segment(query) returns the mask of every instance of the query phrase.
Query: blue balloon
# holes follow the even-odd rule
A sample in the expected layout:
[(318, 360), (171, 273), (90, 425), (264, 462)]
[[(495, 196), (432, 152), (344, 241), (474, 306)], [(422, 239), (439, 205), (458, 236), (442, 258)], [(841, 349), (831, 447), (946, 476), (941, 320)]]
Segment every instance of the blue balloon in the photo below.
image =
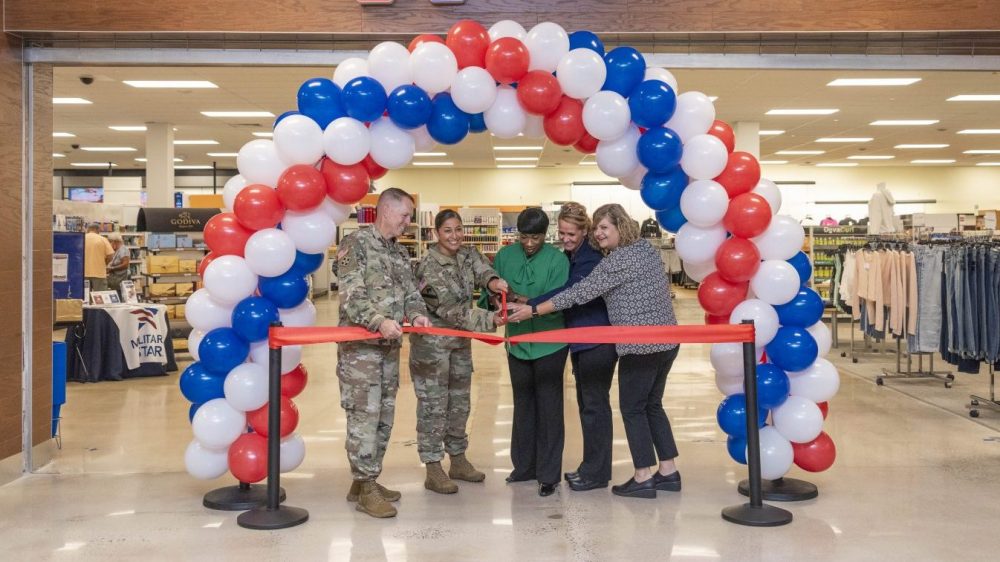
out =
[(805, 253), (801, 251), (786, 262), (790, 264), (794, 267), (799, 274), (801, 282), (803, 285), (812, 277), (813, 269), (812, 265), (808, 257)]
[(766, 352), (769, 360), (784, 371), (789, 372), (795, 372), (804, 370), (814, 362), (818, 355), (818, 346), (812, 335), (803, 328), (792, 326), (782, 326), (778, 331), (774, 339), (766, 347)]
[(788, 396), (790, 389), (790, 382), (787, 374), (775, 365), (768, 363), (757, 365), (757, 384), (758, 404), (763, 408), (772, 409), (777, 407), (784, 403)]
[(374, 78), (363, 76), (355, 78), (346, 84), (343, 90), (343, 103), (347, 115), (362, 122), (372, 122), (382, 116), (386, 109), (387, 101), (387, 95), (382, 85)]
[(280, 308), (292, 308), (302, 303), (308, 295), (308, 283), (303, 275), (293, 270), (291, 270), (280, 276), (274, 277), (260, 277), (258, 286), (262, 296), (268, 299)]
[(671, 233), (676, 234), (682, 226), (688, 222), (686, 218), (683, 214), (679, 206), (655, 212), (655, 216), (661, 227)]
[(637, 50), (631, 47), (617, 47), (606, 54), (604, 58), (607, 68), (607, 75), (602, 90), (615, 91), (624, 97), (628, 98), (636, 87), (642, 82), (645, 75), (646, 65), (644, 58)]
[(325, 254), (321, 253), (311, 254), (302, 252), (297, 250), (295, 260), (289, 271), (295, 271), (304, 276), (313, 273), (321, 267), (325, 258)]
[(641, 83), (632, 93), (628, 100), (632, 119), (637, 125), (649, 129), (660, 127), (672, 117), (676, 108), (676, 94), (668, 84), (659, 80), (646, 80)]
[(300, 111), (290, 110), (279, 115), (275, 120), (272, 128), (277, 125), (283, 120), (287, 117), (294, 115), (301, 115)]
[(605, 46), (598, 36), (592, 32), (587, 30), (574, 31), (569, 36), (570, 50), (584, 48), (592, 50), (602, 57), (605, 55)]
[(449, 145), (458, 143), (467, 136), (469, 129), (469, 115), (458, 108), (449, 93), (439, 93), (434, 97), (432, 115), (427, 125), (427, 129), (431, 137), (439, 143)]
[(392, 91), (388, 98), (387, 106), (390, 119), (400, 128), (413, 129), (427, 124), (432, 114), (432, 103), (430, 98), (424, 90), (414, 85), (402, 85)]
[(821, 320), (825, 304), (819, 294), (813, 289), (802, 287), (792, 300), (785, 304), (775, 306), (780, 322), (783, 326), (792, 326), (806, 328)]
[[(747, 414), (746, 407), (746, 399), (744, 394), (738, 393), (726, 397), (720, 404), (717, 411), (717, 421), (721, 429), (729, 435), (742, 438), (746, 438), (746, 418)], [(768, 410), (758, 406), (759, 427), (763, 427), (768, 414)]]
[(255, 342), (267, 339), (270, 324), (279, 319), (278, 307), (268, 299), (263, 297), (252, 296), (244, 299), (237, 304), (231, 316), (233, 329), (240, 337), (248, 342)]
[(741, 437), (727, 436), (727, 451), (733, 460), (741, 464), (747, 464), (746, 454), (747, 446), (746, 438)]
[(681, 168), (678, 166), (666, 173), (655, 173), (651, 171), (644, 176), (641, 184), (640, 195), (644, 203), (653, 210), (660, 211), (670, 209), (679, 206), (682, 193), (689, 183), (688, 178)]
[(329, 79), (323, 78), (316, 78), (305, 81), (298, 91), (298, 105), (300, 113), (309, 117), (318, 123), (321, 128), (325, 129), (330, 122), (345, 115), (345, 111), (343, 105), (341, 89)]
[(195, 362), (188, 366), (181, 375), (179, 379), (180, 390), (185, 398), (194, 404), (201, 404), (210, 400), (224, 397), (224, 388), (225, 374), (215, 374), (209, 371), (202, 362)]
[(204, 403), (192, 403), (189, 408), (189, 422), (193, 422), (193, 418), (198, 410)]
[[(232, 328), (225, 327), (211, 330), (204, 337), (199, 346), (199, 352), (200, 362), (208, 371), (225, 376), (231, 370), (245, 361), (249, 353), (249, 343), (245, 340)], [(204, 403), (204, 400), (197, 400)]]
[(680, 137), (674, 130), (664, 127), (657, 127), (648, 130), (642, 134), (638, 142), (637, 149), (638, 159), (650, 172), (661, 173), (672, 171), (679, 166), (683, 150), (683, 145)]
[(483, 113), (476, 114), (469, 115), (470, 132), (475, 133), (481, 133), (487, 130)]

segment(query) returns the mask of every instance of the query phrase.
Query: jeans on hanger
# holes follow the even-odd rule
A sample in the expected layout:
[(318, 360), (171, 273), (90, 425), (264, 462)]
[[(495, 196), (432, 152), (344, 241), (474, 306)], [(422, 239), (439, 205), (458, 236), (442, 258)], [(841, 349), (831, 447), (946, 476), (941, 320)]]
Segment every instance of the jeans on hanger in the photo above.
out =
[(942, 274), (944, 259), (944, 248), (916, 246), (914, 250), (914, 256), (916, 261), (918, 306), (915, 341), (912, 349), (918, 352), (929, 353), (938, 351), (940, 346), (941, 333), (944, 326), (944, 319), (942, 304)]

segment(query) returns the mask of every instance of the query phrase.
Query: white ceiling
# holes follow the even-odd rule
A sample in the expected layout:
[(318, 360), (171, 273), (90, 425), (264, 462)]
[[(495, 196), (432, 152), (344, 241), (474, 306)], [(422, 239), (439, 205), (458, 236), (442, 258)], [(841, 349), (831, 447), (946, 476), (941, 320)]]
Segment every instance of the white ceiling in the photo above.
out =
[[(741, 121), (758, 122), (761, 128), (787, 131), (782, 135), (761, 137), (761, 160), (784, 160), (800, 165), (849, 161), (851, 155), (894, 155), (892, 160), (856, 161), (862, 166), (920, 166), (909, 162), (915, 159), (955, 159), (955, 166), (970, 166), (980, 162), (1000, 162), (1000, 155), (964, 155), (964, 150), (1000, 149), (1000, 135), (958, 135), (958, 130), (974, 128), (1000, 129), (1000, 102), (947, 102), (947, 98), (960, 94), (1000, 94), (1000, 74), (993, 72), (864, 72), (785, 70), (682, 70), (675, 71), (681, 91), (699, 90), (716, 97), (717, 117), (733, 124)], [(54, 160), (55, 167), (70, 169), (70, 162), (114, 162), (121, 168), (144, 168), (135, 158), (145, 156), (144, 132), (113, 132), (108, 126), (166, 122), (176, 126), (175, 139), (210, 139), (220, 142), (215, 146), (176, 146), (174, 155), (184, 159), (183, 165), (210, 165), (214, 159), (222, 169), (235, 167), (235, 158), (212, 158), (207, 152), (234, 153), (254, 137), (251, 132), (271, 130), (272, 118), (212, 118), (201, 116), (200, 111), (268, 110), (276, 115), (295, 107), (297, 89), (304, 80), (318, 76), (332, 77), (332, 68), (160, 67), (64, 67), (55, 69), (54, 97), (85, 97), (92, 105), (54, 105), (54, 131), (74, 133), (76, 138), (54, 138), (54, 152), (67, 155)], [(459, 145), (436, 148), (458, 167), (495, 168), (493, 145), (540, 144), (538, 140), (503, 141), (488, 134), (471, 135)], [(137, 89), (123, 84), (122, 80), (168, 80), (208, 80), (218, 85), (219, 89), (171, 90)], [(842, 77), (914, 77), (922, 80), (910, 86), (884, 87), (829, 87), (825, 84)], [(578, 166), (583, 156), (571, 148), (546, 143), (539, 166)], [(841, 111), (829, 116), (765, 116), (773, 108), (833, 108)], [(870, 126), (876, 119), (935, 119), (941, 122), (930, 126)], [(72, 144), (83, 146), (128, 146), (138, 149), (132, 153), (97, 153), (71, 149)], [(814, 142), (818, 137), (875, 137), (868, 143), (824, 144)], [(895, 150), (894, 145), (948, 143), (948, 149)], [(825, 150), (818, 156), (775, 156), (778, 150)], [(80, 75), (94, 76), (93, 85), (81, 84)]]

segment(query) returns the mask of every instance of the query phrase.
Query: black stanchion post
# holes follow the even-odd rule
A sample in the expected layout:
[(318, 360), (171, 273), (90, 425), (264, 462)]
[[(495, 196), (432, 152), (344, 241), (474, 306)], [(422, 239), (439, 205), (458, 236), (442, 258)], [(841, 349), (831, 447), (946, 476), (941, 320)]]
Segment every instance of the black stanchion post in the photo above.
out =
[[(818, 489), (816, 485), (801, 479), (783, 477), (775, 480), (766, 480), (762, 482), (762, 496), (764, 500), (785, 502), (802, 501), (816, 498), (818, 494)], [(738, 485), (738, 492), (745, 496), (749, 495), (749, 480), (743, 480)]]
[[(749, 503), (727, 507), (722, 510), (723, 520), (743, 525), (769, 527), (783, 525), (792, 522), (792, 514), (786, 510), (772, 506), (763, 503), (762, 495), (758, 417), (756, 373), (756, 352), (753, 339), (743, 343), (744, 375), (744, 385), (746, 402), (747, 452), (747, 460), (749, 476)], [(752, 324), (752, 321), (745, 321), (741, 324)]]
[[(209, 491), (203, 498), (203, 504), (205, 508), (227, 511), (243, 511), (267, 504), (266, 488), (256, 487), (241, 481), (238, 486), (228, 486)], [(285, 489), (279, 489), (279, 501), (285, 501)]]
[[(267, 500), (265, 505), (258, 506), (239, 515), (236, 521), (241, 527), (258, 530), (276, 530), (295, 526), (305, 522), (308, 518), (308, 511), (301, 508), (280, 505), (280, 420), (282, 347), (270, 347), (269, 358), (268, 446), (268, 469)], [(271, 328), (281, 327), (280, 322), (273, 322)]]

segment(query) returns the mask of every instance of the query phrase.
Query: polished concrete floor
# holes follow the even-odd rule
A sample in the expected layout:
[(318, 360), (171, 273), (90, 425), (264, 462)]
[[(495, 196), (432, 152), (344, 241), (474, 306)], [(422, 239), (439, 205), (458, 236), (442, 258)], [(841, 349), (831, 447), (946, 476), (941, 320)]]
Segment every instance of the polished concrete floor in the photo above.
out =
[[(460, 483), (460, 493), (443, 497), (422, 489), (423, 471), (416, 454), (413, 389), (404, 367), (395, 427), (382, 482), (403, 492), (397, 519), (375, 520), (357, 512), (343, 499), (351, 480), (344, 452), (344, 417), (338, 401), (333, 346), (308, 348), (305, 358), (312, 380), (298, 401), (308, 456), (299, 470), (283, 477), (289, 504), (310, 510), (310, 520), (300, 527), (274, 532), (249, 531), (236, 526), (236, 513), (214, 512), (200, 506), (204, 492), (232, 482), (231, 477), (203, 483), (184, 473), (183, 452), (191, 437), (186, 404), (176, 387), (177, 375), (115, 383), (70, 386), (64, 414), (63, 448), (49, 465), (0, 489), (0, 560), (123, 560), (127, 559), (242, 560), (611, 560), (995, 560), (1000, 543), (996, 525), (1000, 518), (1000, 415), (986, 410), (975, 421), (967, 416), (968, 392), (985, 392), (985, 376), (959, 378), (951, 390), (935, 382), (891, 382), (883, 388), (873, 383), (875, 373), (892, 359), (892, 355), (862, 355), (857, 365), (832, 353), (843, 374), (840, 394), (832, 401), (827, 429), (838, 445), (839, 458), (831, 471), (813, 475), (794, 469), (791, 475), (817, 483), (820, 498), (786, 506), (796, 517), (790, 525), (771, 529), (743, 527), (722, 521), (720, 509), (743, 501), (734, 488), (746, 469), (730, 460), (714, 415), (719, 399), (708, 361), (708, 346), (686, 345), (669, 378), (665, 403), (678, 439), (685, 491), (648, 500), (618, 498), (606, 490), (576, 493), (563, 486), (555, 496), (540, 499), (532, 483), (508, 485), (511, 394), (503, 351), (476, 343), (469, 458), (489, 475), (483, 484)], [(581, 439), (571, 376), (567, 375), (565, 469), (575, 468), (581, 453)], [(632, 470), (620, 422), (616, 420), (615, 481), (627, 480)], [(700, 315), (691, 294), (680, 294), (676, 304), (682, 323), (695, 323)], [(322, 324), (333, 322), (337, 302), (322, 297), (317, 303)]]

